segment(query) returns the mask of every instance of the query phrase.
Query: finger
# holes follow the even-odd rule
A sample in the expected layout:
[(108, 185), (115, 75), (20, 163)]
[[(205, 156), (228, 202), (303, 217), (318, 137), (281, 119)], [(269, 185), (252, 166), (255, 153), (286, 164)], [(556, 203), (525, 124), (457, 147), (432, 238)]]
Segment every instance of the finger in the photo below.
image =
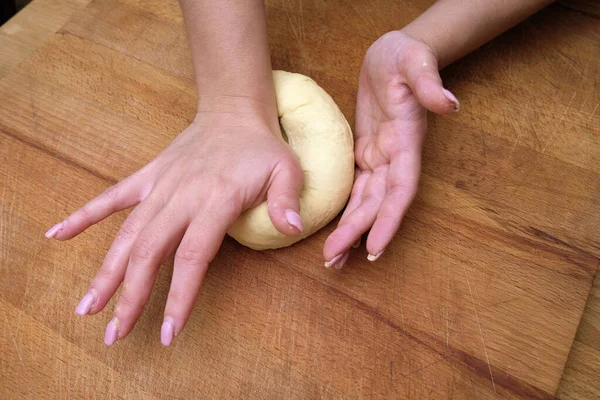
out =
[(324, 256), (326, 261), (326, 267), (333, 265), (339, 261), (343, 255), (358, 238), (370, 228), (375, 220), (379, 208), (385, 194), (385, 188), (386, 168), (381, 168), (366, 176), (368, 178), (363, 191), (361, 204), (352, 211), (340, 224), (332, 234), (327, 238), (324, 248)]
[(123, 280), (127, 266), (131, 249), (140, 232), (148, 223), (161, 209), (163, 204), (161, 200), (157, 197), (150, 195), (133, 210), (122, 225), (105, 258), (102, 265), (76, 309), (74, 312), (80, 315), (95, 314), (101, 311), (112, 297)]
[[(173, 276), (164, 315), (164, 320), (161, 330), (161, 344), (168, 346), (177, 335), (182, 331), (190, 316), (209, 264), (216, 255), (228, 228), (230, 227), (241, 211), (234, 206), (224, 207), (222, 203), (214, 206), (210, 206), (204, 211), (191, 223), (178, 248), (175, 257)], [(232, 204), (230, 201), (223, 204)]]
[(346, 252), (335, 266), (336, 269), (342, 269), (343, 267), (346, 263), (349, 257), (349, 252)]
[(108, 188), (101, 194), (90, 201), (72, 214), (63, 221), (55, 225), (46, 232), (45, 236), (48, 238), (54, 238), (60, 240), (67, 240), (76, 236), (92, 225), (97, 223), (114, 213), (133, 206), (142, 200), (142, 180), (132, 176)]
[(275, 171), (267, 193), (267, 203), (269, 215), (273, 224), (278, 231), (288, 236), (295, 236), (303, 232), (303, 228), (300, 213), (300, 208), (299, 195), (302, 188), (304, 176), (302, 171), (297, 161), (281, 162)]
[(372, 172), (362, 172), (359, 168), (355, 168), (355, 179), (350, 198), (338, 223), (338, 227), (342, 224), (363, 201), (363, 192), (366, 185)]
[[(354, 183), (350, 197), (350, 199), (338, 223), (338, 229), (344, 222), (347, 218), (362, 202), (362, 194), (371, 172), (362, 172), (359, 168), (355, 168), (355, 178)], [(325, 242), (324, 249), (324, 256), (326, 261), (324, 265), (327, 269), (335, 265), (337, 266), (342, 260), (344, 258), (344, 254), (338, 254), (329, 259), (326, 254), (332, 253), (329, 249), (328, 241)], [(357, 248), (360, 244), (360, 235), (359, 238), (351, 247)]]
[(340, 219), (338, 225), (359, 206), (362, 201), (362, 194), (371, 172), (362, 172), (359, 168), (355, 168), (355, 176), (354, 183), (352, 189), (350, 198)]
[(421, 105), (430, 111), (440, 114), (446, 114), (452, 112), (458, 112), (460, 109), (460, 104), (454, 95), (448, 90), (443, 88), (443, 84), (439, 74), (437, 60), (431, 52), (425, 49), (419, 48), (413, 48), (413, 51), (405, 53), (409, 54), (399, 61), (399, 68), (406, 78), (409, 86)]
[(391, 162), (387, 179), (387, 193), (381, 205), (375, 221), (367, 238), (366, 247), (369, 254), (369, 260), (376, 260), (390, 242), (399, 228), (400, 224), (417, 193), (421, 164), (421, 140), (410, 144), (411, 148), (405, 150)]
[[(341, 221), (343, 220), (345, 216), (349, 215), (360, 203), (360, 200), (357, 200), (362, 198), (362, 195), (358, 196), (357, 197), (356, 195), (357, 199), (356, 201), (352, 201), (352, 197), (350, 200), (346, 208), (342, 217)], [(356, 249), (360, 247), (361, 241), (361, 237), (360, 237), (352, 244), (352, 248)], [(360, 174), (360, 170), (357, 169), (358, 172), (357, 172), (356, 176), (360, 176), (357, 174)], [(355, 186), (356, 184), (356, 179), (355, 181)], [(361, 188), (361, 192), (362, 194), (362, 190)]]
[(157, 276), (160, 264), (173, 252), (179, 243), (189, 222), (188, 216), (178, 210), (182, 208), (175, 205), (167, 205), (140, 233), (132, 247), (123, 283), (123, 289), (114, 311), (114, 317), (108, 324), (105, 335), (105, 343), (110, 346), (117, 340), (126, 337), (130, 332), (139, 318), (149, 298)]

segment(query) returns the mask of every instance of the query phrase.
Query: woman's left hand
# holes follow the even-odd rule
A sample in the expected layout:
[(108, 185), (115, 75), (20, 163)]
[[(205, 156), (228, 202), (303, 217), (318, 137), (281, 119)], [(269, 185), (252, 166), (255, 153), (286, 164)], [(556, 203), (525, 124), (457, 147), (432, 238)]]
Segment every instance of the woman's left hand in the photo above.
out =
[(370, 261), (376, 260), (391, 241), (417, 192), (421, 163), (421, 150), (427, 126), (427, 110), (443, 115), (460, 109), (456, 98), (444, 88), (438, 70), (437, 58), (432, 49), (421, 41), (411, 37), (401, 31), (394, 31), (381, 36), (367, 51), (360, 73), (357, 101), (355, 135), (355, 155), (357, 166), (354, 185), (349, 202), (336, 230), (328, 237), (324, 246), (326, 265), (341, 268), (346, 261), (351, 245), (360, 241), (361, 235), (370, 229), (366, 244)]

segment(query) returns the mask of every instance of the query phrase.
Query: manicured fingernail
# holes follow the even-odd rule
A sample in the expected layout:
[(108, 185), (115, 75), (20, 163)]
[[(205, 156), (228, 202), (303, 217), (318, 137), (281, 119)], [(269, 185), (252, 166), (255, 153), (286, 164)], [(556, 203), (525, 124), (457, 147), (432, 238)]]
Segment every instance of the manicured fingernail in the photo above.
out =
[(289, 209), (288, 208), (285, 212), (285, 216), (286, 220), (289, 224), (295, 228), (300, 232), (302, 232), (303, 228), (301, 218), (299, 214), (293, 210)]
[(119, 332), (119, 321), (117, 317), (113, 317), (113, 318), (109, 323), (106, 328), (104, 340), (105, 344), (109, 346), (114, 344), (117, 341)]
[(374, 255), (373, 254), (369, 254), (367, 257), (368, 260), (372, 262), (375, 261), (380, 258), (381, 255), (383, 254), (384, 250), (383, 250), (378, 253)]
[(327, 268), (329, 268), (334, 265), (340, 260), (343, 255), (344, 254), (339, 254), (331, 259), (330, 261), (326, 261), (324, 265)]
[(352, 248), (356, 248), (355, 249), (360, 247), (361, 242), (361, 238), (359, 236), (359, 239), (355, 242), (354, 243), (352, 246)]
[(460, 109), (460, 104), (458, 100), (451, 92), (446, 89), (443, 89), (443, 92), (446, 98), (451, 101), (454, 105), (454, 112), (458, 112)]
[(349, 257), (349, 252), (347, 252), (343, 257), (335, 266), (336, 269), (341, 269), (345, 264)]
[(46, 232), (45, 235), (46, 238), (53, 238), (67, 225), (67, 221), (65, 220), (55, 225)]
[(90, 290), (84, 296), (79, 303), (74, 312), (79, 315), (84, 316), (88, 314), (92, 308), (95, 302), (96, 298), (96, 293), (94, 290)]
[(175, 335), (174, 334), (174, 327), (172, 318), (168, 317), (166, 317), (162, 325), (161, 330), (161, 343), (165, 346), (169, 346), (171, 343)]

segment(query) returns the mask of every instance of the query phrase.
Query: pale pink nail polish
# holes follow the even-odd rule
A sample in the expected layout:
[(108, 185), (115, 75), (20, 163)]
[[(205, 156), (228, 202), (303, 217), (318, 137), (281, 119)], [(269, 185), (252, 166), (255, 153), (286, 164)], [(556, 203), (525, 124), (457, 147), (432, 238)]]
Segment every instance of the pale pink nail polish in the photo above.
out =
[(175, 335), (174, 334), (174, 327), (172, 318), (168, 317), (166, 317), (162, 325), (161, 330), (161, 343), (165, 346), (169, 346), (171, 343)]
[(346, 253), (343, 257), (335, 266), (335, 268), (339, 270), (340, 269), (344, 266), (349, 257), (349, 253)]
[(340, 260), (343, 255), (344, 254), (340, 254), (336, 256), (329, 261), (326, 261), (324, 265), (327, 268), (329, 268), (334, 265)]
[(67, 223), (66, 220), (59, 223), (58, 223), (52, 227), (45, 233), (45, 237), (48, 238), (53, 238), (65, 227)]
[(352, 248), (356, 248), (355, 249), (360, 247), (361, 242), (361, 238), (359, 236), (359, 239), (355, 242), (353, 243)]
[(285, 211), (285, 215), (286, 221), (300, 232), (302, 232), (303, 228), (301, 218), (299, 214), (293, 210), (289, 209)]
[(105, 344), (109, 346), (114, 344), (117, 341), (119, 332), (119, 322), (117, 318), (118, 317), (113, 317), (113, 318), (109, 323), (106, 328), (104, 340)]
[(460, 109), (460, 104), (458, 100), (451, 92), (446, 89), (443, 89), (443, 92), (446, 98), (451, 101), (454, 105), (454, 112), (458, 112)]
[(93, 289), (87, 292), (77, 306), (74, 312), (79, 315), (84, 316), (88, 314), (92, 308), (95, 302), (96, 298), (96, 293)]
[(383, 250), (378, 253), (374, 255), (373, 254), (369, 254), (367, 257), (368, 260), (372, 262), (375, 261), (380, 258), (384, 251), (385, 250)]

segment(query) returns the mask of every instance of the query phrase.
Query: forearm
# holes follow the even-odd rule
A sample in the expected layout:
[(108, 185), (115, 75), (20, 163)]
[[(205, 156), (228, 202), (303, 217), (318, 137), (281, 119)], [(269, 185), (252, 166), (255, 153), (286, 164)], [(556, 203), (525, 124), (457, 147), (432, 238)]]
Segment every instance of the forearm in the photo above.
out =
[(438, 65), (440, 69), (472, 51), (552, 2), (554, 0), (439, 0), (420, 16), (403, 29), (405, 33), (426, 43), (437, 53)]
[(275, 113), (276, 103), (273, 84), (264, 5), (262, 0), (179, 0), (182, 10), (188, 35), (199, 99), (199, 108), (202, 109), (215, 103), (234, 106), (252, 104), (260, 105), (267, 113)]

